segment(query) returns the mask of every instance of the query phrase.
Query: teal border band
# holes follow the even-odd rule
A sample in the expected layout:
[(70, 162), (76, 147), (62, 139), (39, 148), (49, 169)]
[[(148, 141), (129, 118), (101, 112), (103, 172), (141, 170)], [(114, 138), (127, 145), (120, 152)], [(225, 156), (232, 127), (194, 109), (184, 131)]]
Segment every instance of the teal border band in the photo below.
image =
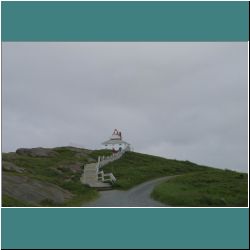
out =
[(51, 1), (47, 2), (14, 2), (2, 1), (2, 41), (248, 41), (249, 37), (248, 28), (248, 21), (249, 17), (248, 8), (248, 2), (158, 2), (156, 1), (144, 2), (76, 2), (72, 1), (60, 2)]
[(124, 249), (129, 248), (160, 249), (169, 248), (176, 249), (180, 248), (207, 249), (221, 248), (228, 249), (248, 249), (248, 209), (234, 209), (230, 208), (226, 209), (215, 209), (211, 208), (199, 209), (192, 208), (188, 209), (127, 209), (123, 208), (117, 209), (82, 209), (74, 208), (70, 209), (64, 208), (52, 209), (40, 208), (36, 209), (28, 208), (18, 209), (2, 208), (2, 248), (13, 249), (22, 248), (31, 249), (45, 248), (80, 249), (89, 248), (114, 249), (112, 248)]
[[(160, 209), (88, 209), (60, 208), (56, 209), (48, 208), (2, 208), (2, 248), (6, 249), (57, 248), (67, 249), (98, 248), (106, 249), (111, 248), (170, 248), (174, 249), (183, 248), (198, 248), (245, 249), (249, 247), (248, 239), (249, 225), (249, 209), (240, 208), (202, 209), (176, 209), (172, 208)], [(3, 1), (2, 6), (2, 41), (245, 41), (249, 41), (248, 24), (248, 2), (242, 2), (13, 2)]]

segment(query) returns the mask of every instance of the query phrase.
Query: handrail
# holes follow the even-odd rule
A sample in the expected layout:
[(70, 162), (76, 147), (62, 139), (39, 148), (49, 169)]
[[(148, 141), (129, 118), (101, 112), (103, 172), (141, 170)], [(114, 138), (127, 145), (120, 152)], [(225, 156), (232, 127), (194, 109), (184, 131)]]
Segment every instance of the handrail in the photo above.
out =
[[(111, 181), (113, 184), (116, 180), (116, 179), (112, 173), (108, 173), (103, 175), (104, 179), (104, 181)], [(104, 178), (107, 177), (109, 178)]]
[(128, 145), (127, 147), (120, 151), (116, 153), (111, 155), (112, 156), (106, 156), (106, 157), (104, 156), (100, 157), (99, 155), (98, 159), (98, 167), (97, 165), (98, 169), (99, 169), (103, 167), (107, 164), (116, 160), (120, 158), (125, 152), (130, 151), (130, 146)]
[[(85, 184), (89, 182), (89, 178), (93, 179), (93, 175), (90, 173), (94, 171), (96, 172), (94, 179), (96, 179), (96, 181), (103, 181), (101, 182), (109, 181), (113, 183), (117, 180), (116, 179), (112, 173), (110, 173), (104, 174), (104, 172), (99, 170), (109, 163), (114, 161), (120, 158), (126, 151), (130, 151), (130, 146), (128, 145), (127, 147), (120, 151), (110, 156), (98, 156), (98, 161), (95, 163), (91, 163), (94, 165), (87, 167), (87, 165), (91, 165), (92, 164), (87, 164), (85, 169), (84, 168), (83, 174), (80, 178), (81, 182)], [(87, 177), (86, 175), (87, 173)]]

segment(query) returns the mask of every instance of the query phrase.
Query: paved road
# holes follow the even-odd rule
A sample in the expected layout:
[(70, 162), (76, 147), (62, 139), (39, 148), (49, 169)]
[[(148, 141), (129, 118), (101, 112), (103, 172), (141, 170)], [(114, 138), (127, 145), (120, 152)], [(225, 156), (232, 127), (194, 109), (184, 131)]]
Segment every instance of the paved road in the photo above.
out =
[(155, 186), (156, 185), (162, 182), (171, 178), (173, 177), (169, 176), (168, 177), (164, 177), (149, 181), (139, 185), (127, 191), (114, 190), (104, 191), (100, 191), (100, 196), (98, 199), (87, 204), (84, 204), (83, 207), (166, 207), (167, 205), (161, 203), (150, 198), (150, 195), (152, 191)]

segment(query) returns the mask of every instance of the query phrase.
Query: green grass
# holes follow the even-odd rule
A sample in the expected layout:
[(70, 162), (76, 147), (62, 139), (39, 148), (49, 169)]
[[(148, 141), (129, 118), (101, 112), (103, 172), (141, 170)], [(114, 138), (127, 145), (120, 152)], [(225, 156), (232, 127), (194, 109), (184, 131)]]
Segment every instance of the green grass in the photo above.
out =
[[(82, 166), (88, 162), (87, 157), (75, 157), (75, 153), (66, 147), (64, 148), (57, 148), (54, 150), (58, 152), (58, 155), (54, 157), (33, 157), (26, 155), (20, 155), (13, 153), (2, 153), (2, 160), (5, 161), (11, 162), (20, 167), (24, 167), (26, 170), (25, 176), (26, 175), (32, 176), (42, 180), (52, 181), (53, 182), (57, 180), (62, 180), (76, 176), (70, 170), (66, 168), (67, 165), (79, 163), (83, 165)], [(61, 173), (59, 175), (57, 170), (60, 170)]]
[(2, 201), (3, 207), (32, 207), (35, 205), (32, 205), (26, 202), (18, 200), (14, 198), (7, 195), (3, 195), (2, 197)]
[(113, 153), (111, 152), (113, 151), (105, 149), (101, 149), (99, 150), (95, 150), (93, 151), (88, 155), (97, 161), (98, 160), (98, 156), (109, 156)]
[(227, 170), (223, 170), (209, 169), (209, 170), (186, 174), (181, 176), (176, 177), (157, 186), (155, 188), (152, 193), (152, 197), (157, 200), (169, 205), (174, 206), (203, 207), (216, 207), (220, 206), (225, 207), (242, 207), (248, 206), (248, 175), (246, 174), (236, 172)]
[(104, 172), (112, 172), (117, 179), (114, 188), (126, 190), (134, 186), (149, 180), (159, 177), (172, 175), (176, 175), (198, 171), (202, 171), (208, 169), (208, 167), (198, 165), (194, 163), (187, 161), (183, 161), (171, 160), (160, 157), (149, 155), (133, 152), (126, 152), (120, 159), (109, 164), (104, 167)]

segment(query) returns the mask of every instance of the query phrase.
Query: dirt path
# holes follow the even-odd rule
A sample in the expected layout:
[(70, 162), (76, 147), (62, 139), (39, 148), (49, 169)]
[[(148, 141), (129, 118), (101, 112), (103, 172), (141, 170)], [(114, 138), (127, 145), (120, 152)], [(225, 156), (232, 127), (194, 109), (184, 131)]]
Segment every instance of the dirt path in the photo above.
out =
[(84, 204), (83, 207), (164, 207), (168, 206), (152, 199), (150, 195), (152, 191), (155, 186), (156, 185), (162, 182), (171, 178), (173, 177), (171, 176), (167, 176), (169, 177), (164, 177), (149, 181), (141, 184), (127, 191), (114, 190), (104, 191), (100, 191), (100, 196), (98, 199), (87, 204)]

